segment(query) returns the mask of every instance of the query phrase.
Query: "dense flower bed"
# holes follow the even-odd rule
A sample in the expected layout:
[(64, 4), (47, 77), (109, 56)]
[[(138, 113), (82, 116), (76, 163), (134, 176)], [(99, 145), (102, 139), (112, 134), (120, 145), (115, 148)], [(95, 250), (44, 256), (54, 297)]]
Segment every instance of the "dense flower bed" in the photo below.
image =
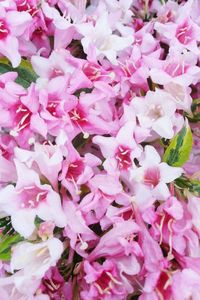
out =
[(136, 300), (178, 300), (200, 300), (200, 97), (200, 16), (200, 0), (181, 1), (149, 0), (0, 0), (0, 275), (0, 300), (48, 300)]

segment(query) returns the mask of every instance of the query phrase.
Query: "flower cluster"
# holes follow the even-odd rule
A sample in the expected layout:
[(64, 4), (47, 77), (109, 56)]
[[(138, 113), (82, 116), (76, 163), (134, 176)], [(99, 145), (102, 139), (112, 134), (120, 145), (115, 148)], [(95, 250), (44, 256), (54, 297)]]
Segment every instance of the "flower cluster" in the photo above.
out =
[(0, 300), (123, 300), (127, 299), (152, 300), (164, 299), (169, 300), (200, 299), (200, 103), (200, 0), (177, 1), (151, 0), (0, 0), (0, 258)]

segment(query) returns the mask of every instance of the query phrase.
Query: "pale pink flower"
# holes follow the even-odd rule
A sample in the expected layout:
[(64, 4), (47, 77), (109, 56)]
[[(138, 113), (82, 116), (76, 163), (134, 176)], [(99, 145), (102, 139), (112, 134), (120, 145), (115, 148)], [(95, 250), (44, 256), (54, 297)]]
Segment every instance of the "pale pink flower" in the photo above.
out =
[(125, 123), (121, 128), (115, 137), (111, 137), (95, 136), (92, 141), (99, 146), (103, 155), (106, 159), (104, 163), (104, 167), (109, 173), (114, 174), (118, 170), (122, 171), (126, 171), (130, 169), (134, 166), (134, 158), (138, 158), (140, 155), (142, 150), (137, 144), (134, 139), (134, 134), (135, 126), (134, 122), (130, 122)]
[(200, 197), (197, 197), (193, 195), (189, 194), (188, 195), (188, 209), (192, 216), (192, 222), (195, 227), (198, 231), (199, 233), (200, 231), (200, 222), (199, 218), (200, 210), (198, 203), (199, 204)]
[(2, 6), (0, 9), (0, 53), (8, 58), (11, 62), (13, 66), (13, 67), (17, 67), (20, 63), (21, 59), (21, 56), (19, 52), (19, 42), (18, 38), (22, 37), (25, 30), (26, 30), (26, 26), (32, 22), (32, 19), (30, 15), (26, 12), (10, 11), (6, 11)]
[(90, 242), (92, 241), (96, 241), (98, 238), (96, 234), (87, 226), (83, 216), (78, 206), (76, 206), (73, 202), (66, 200), (64, 204), (64, 208), (65, 214), (67, 220), (67, 224), (64, 230), (64, 235), (70, 239), (70, 244), (72, 249), (73, 249), (82, 256), (84, 257), (86, 256), (86, 252), (84, 252), (91, 248), (90, 247)]
[(185, 300), (190, 298), (196, 300), (198, 300), (200, 296), (200, 290), (199, 285), (200, 275), (199, 275), (192, 270), (188, 268), (189, 269), (184, 269), (174, 274), (173, 279), (172, 287), (173, 295), (174, 299), (179, 300), (185, 299), (183, 300)]
[[(1, 210), (11, 215), (12, 224), (16, 231), (18, 231), (21, 235), (25, 237), (29, 237), (33, 232), (35, 228), (35, 224), (34, 223), (36, 215), (40, 217), (42, 220), (49, 221), (54, 221), (56, 225), (60, 227), (64, 227), (66, 223), (66, 218), (62, 209), (60, 197), (48, 184), (41, 185), (39, 175), (35, 171), (28, 168), (23, 164), (15, 160), (15, 162), (17, 173), (17, 183), (15, 188), (13, 185), (8, 185), (4, 188), (0, 190), (1, 198), (1, 202), (0, 204)], [(26, 174), (26, 177), (23, 175)]]
[(180, 6), (175, 22), (168, 22), (164, 24), (157, 22), (155, 24), (155, 28), (161, 35), (161, 36), (165, 38), (171, 47), (179, 48), (181, 53), (181, 50), (186, 49), (198, 55), (199, 55), (199, 50), (197, 44), (200, 38), (200, 27), (191, 19), (190, 14), (192, 6), (192, 1), (187, 1), (184, 6)]
[(57, 187), (58, 175), (61, 170), (62, 166), (63, 156), (61, 148), (60, 146), (49, 144), (47, 142), (43, 144), (36, 143), (33, 138), (33, 143), (34, 151), (25, 150), (18, 147), (15, 148), (15, 157), (21, 162), (26, 164), (29, 168), (33, 168), (35, 170), (40, 174), (41, 178), (44, 177), (43, 180), (46, 181), (48, 180), (51, 183), (55, 190), (57, 190)]
[(111, 257), (119, 255), (128, 255), (139, 249), (135, 245), (134, 237), (140, 230), (139, 226), (132, 220), (127, 220), (129, 221), (118, 222), (113, 225), (113, 228), (103, 235), (99, 241), (99, 242), (94, 250), (89, 254), (88, 259), (91, 260), (106, 256), (107, 257)]
[(144, 150), (144, 158), (140, 160), (141, 167), (132, 170), (131, 172), (133, 183), (136, 182), (135, 191), (134, 201), (138, 206), (138, 207), (142, 208), (146, 207), (150, 205), (156, 200), (166, 200), (170, 196), (170, 192), (168, 188), (167, 183), (171, 182), (175, 179), (181, 176), (182, 172), (183, 172), (182, 168), (169, 166), (166, 162), (161, 162), (161, 159), (158, 153), (153, 146), (147, 145)]
[(197, 60), (197, 56), (192, 53), (187, 51), (180, 53), (175, 49), (171, 49), (168, 56), (167, 56), (166, 60), (162, 60), (145, 58), (145, 60), (148, 66), (151, 67), (149, 73), (153, 81), (154, 82), (163, 85), (172, 84), (172, 83), (180, 85), (186, 88), (187, 87), (192, 84), (197, 84), (200, 72), (200, 68), (196, 64)]

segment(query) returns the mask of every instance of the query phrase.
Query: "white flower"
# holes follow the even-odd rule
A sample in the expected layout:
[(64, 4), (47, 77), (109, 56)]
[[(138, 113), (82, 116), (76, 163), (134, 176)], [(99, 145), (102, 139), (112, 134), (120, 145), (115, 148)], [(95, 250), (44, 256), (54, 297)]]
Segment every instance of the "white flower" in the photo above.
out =
[(14, 282), (17, 289), (22, 293), (27, 294), (27, 290), (30, 286), (34, 286), (36, 289), (40, 283), (41, 278), (43, 277), (45, 273), (50, 267), (55, 266), (61, 255), (63, 251), (63, 244), (58, 238), (52, 238), (48, 240), (37, 244), (26, 242), (22, 242), (18, 244), (12, 248), (12, 254), (10, 266), (12, 272), (18, 271), (14, 276)]
[(136, 111), (137, 116), (141, 126), (145, 128), (150, 128), (163, 138), (171, 139), (174, 134), (172, 118), (174, 117), (176, 109), (176, 105), (172, 98), (172, 96), (164, 91), (157, 89), (155, 92), (149, 91), (146, 95), (144, 100), (135, 98), (133, 99), (132, 104)]
[(104, 13), (96, 22), (95, 27), (91, 24), (81, 24), (78, 28), (79, 32), (84, 36), (81, 41), (84, 49), (85, 53), (89, 53), (90, 47), (95, 49), (97, 57), (104, 57), (104, 56), (114, 64), (117, 64), (116, 56), (117, 58), (117, 52), (122, 50), (128, 47), (132, 44), (133, 40), (133, 36), (121, 37), (112, 33), (108, 19), (108, 14)]

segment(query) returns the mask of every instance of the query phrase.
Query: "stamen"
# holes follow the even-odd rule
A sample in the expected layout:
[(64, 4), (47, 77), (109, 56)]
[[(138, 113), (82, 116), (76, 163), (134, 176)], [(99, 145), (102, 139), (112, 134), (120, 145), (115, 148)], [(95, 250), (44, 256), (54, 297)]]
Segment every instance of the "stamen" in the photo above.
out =
[(88, 247), (88, 243), (82, 240), (81, 236), (82, 235), (78, 234), (77, 235), (81, 243), (80, 249), (82, 250), (86, 250)]
[(172, 225), (174, 221), (173, 219), (170, 219), (168, 223), (168, 228), (170, 233), (169, 238), (169, 245), (170, 249), (168, 253), (168, 256), (171, 257), (172, 253), (172, 246), (173, 232)]
[(163, 238), (162, 230), (165, 218), (165, 214), (164, 214), (161, 220), (159, 228), (160, 232), (160, 239), (159, 243), (161, 246)]

